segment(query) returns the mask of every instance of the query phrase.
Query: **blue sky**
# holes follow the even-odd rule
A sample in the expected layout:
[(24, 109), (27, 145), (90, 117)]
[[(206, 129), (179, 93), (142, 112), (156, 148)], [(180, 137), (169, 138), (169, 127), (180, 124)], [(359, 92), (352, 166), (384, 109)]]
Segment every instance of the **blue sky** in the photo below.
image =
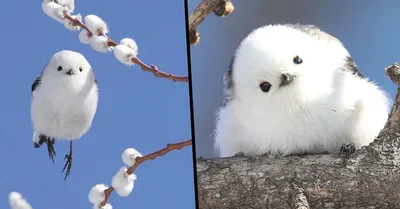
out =
[[(0, 208), (8, 208), (8, 193), (15, 190), (21, 193), (35, 209), (49, 209), (92, 208), (87, 196), (91, 187), (98, 183), (110, 184), (111, 178), (122, 165), (121, 154), (125, 148), (134, 147), (144, 154), (150, 153), (163, 148), (169, 143), (184, 141), (191, 138), (188, 83), (178, 83), (155, 77), (150, 73), (143, 72), (138, 66), (128, 67), (118, 62), (111, 53), (102, 54), (79, 42), (78, 33), (67, 30), (60, 24), (42, 13), (41, 2), (37, 1), (25, 1), (23, 7), (21, 1), (4, 1), (2, 5), (4, 9), (0, 15), (3, 20), (1, 37), (2, 41), (2, 73), (0, 85), (0, 95), (2, 95), (0, 125), (0, 160), (2, 167), (0, 177)], [(84, 54), (93, 67), (99, 82), (100, 94), (98, 110), (90, 131), (74, 144), (74, 158), (72, 172), (65, 183), (61, 171), (64, 164), (63, 157), (68, 151), (68, 141), (57, 141), (55, 147), (57, 154), (54, 165), (48, 157), (46, 148), (34, 149), (32, 142), (32, 128), (30, 115), (31, 85), (46, 63), (54, 53), (65, 49), (73, 50)], [(117, 42), (124, 37), (134, 38), (139, 45), (139, 58), (148, 64), (156, 64), (161, 70), (180, 75), (187, 75), (186, 35), (185, 29), (184, 4), (182, 0), (164, 1), (124, 1), (86, 0), (76, 2), (76, 13), (97, 15), (108, 23), (110, 30), (109, 36)], [(115, 209), (132, 208), (150, 209), (161, 208), (188, 209), (195, 208), (193, 178), (192, 147), (187, 147), (179, 151), (174, 151), (156, 160), (145, 162), (136, 171), (138, 179), (130, 196), (123, 198), (113, 193), (109, 200)]]

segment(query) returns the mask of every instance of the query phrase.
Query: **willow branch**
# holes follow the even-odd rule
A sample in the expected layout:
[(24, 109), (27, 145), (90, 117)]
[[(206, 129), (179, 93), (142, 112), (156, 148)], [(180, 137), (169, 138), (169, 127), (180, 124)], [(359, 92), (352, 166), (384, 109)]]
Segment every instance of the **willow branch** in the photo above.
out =
[[(132, 62), (140, 66), (143, 71), (150, 72), (157, 77), (159, 77), (174, 81), (175, 82), (188, 82), (188, 77), (186, 76), (179, 76), (172, 74), (166, 73), (160, 70), (157, 66), (153, 65), (148, 65), (146, 64), (138, 58), (134, 57), (133, 59), (132, 57)], [(69, 14), (65, 13), (64, 14), (65, 18), (69, 20), (75, 26), (79, 26), (85, 30), (89, 33), (89, 36), (92, 36), (92, 33), (85, 24), (81, 21), (77, 19), (72, 18)], [(117, 45), (119, 45), (109, 37), (107, 35), (108, 41), (108, 46), (112, 46), (113, 47)]]
[[(139, 165), (148, 160), (153, 160), (166, 154), (174, 150), (179, 150), (187, 146), (193, 145), (192, 144), (192, 139), (190, 139), (185, 141), (177, 143), (172, 144), (168, 144), (165, 148), (142, 157), (137, 157), (135, 161), (135, 164), (128, 169), (127, 172), (129, 175), (133, 173)], [(108, 203), (107, 202), (114, 189), (112, 186), (104, 191), (105, 195), (105, 200), (100, 204), (103, 206)]]

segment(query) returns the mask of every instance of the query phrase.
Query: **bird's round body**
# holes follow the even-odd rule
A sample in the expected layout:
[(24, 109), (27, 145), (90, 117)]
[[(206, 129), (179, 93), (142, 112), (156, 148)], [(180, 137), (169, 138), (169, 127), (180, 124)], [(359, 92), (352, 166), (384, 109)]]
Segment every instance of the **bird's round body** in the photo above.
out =
[(378, 86), (362, 76), (358, 71), (348, 52), (339, 40), (311, 25), (298, 25), (269, 25), (255, 30), (242, 42), (236, 53), (230, 69), (225, 75), (225, 104), (218, 110), (215, 134), (215, 148), (221, 157), (232, 156), (241, 152), (246, 155), (258, 155), (262, 154), (283, 155), (307, 153), (338, 152), (343, 143), (353, 142), (357, 148), (372, 142), (384, 126), (388, 116), (389, 108), (389, 98)]
[(80, 54), (72, 51), (64, 50), (54, 55), (35, 82), (32, 87), (32, 92), (31, 115), (35, 132), (41, 134), (58, 139), (73, 140), (79, 138), (88, 131), (91, 125), (97, 109), (98, 97), (98, 93), (97, 82), (92, 69), (90, 65), (84, 57)]

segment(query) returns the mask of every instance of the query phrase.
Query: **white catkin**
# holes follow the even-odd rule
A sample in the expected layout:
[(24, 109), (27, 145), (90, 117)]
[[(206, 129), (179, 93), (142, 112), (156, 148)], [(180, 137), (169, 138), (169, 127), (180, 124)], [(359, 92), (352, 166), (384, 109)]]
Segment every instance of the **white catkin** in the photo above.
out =
[(104, 53), (111, 51), (111, 46), (110, 48), (107, 44), (108, 42), (108, 38), (104, 36), (92, 36), (90, 39), (90, 45), (92, 48), (93, 49), (99, 52)]

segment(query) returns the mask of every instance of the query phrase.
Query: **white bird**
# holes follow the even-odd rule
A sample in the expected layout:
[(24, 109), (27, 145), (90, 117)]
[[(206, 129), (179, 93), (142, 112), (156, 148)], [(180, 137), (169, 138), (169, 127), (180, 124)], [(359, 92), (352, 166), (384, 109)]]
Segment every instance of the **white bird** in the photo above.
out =
[(64, 180), (69, 175), (72, 165), (72, 141), (78, 139), (88, 131), (91, 126), (93, 119), (97, 109), (98, 99), (98, 91), (97, 82), (92, 67), (83, 55), (77, 52), (68, 50), (64, 50), (54, 54), (43, 70), (32, 85), (31, 117), (33, 122), (33, 127), (34, 131), (33, 138), (35, 148), (39, 148), (43, 143), (47, 144), (49, 156), (54, 162), (55, 151), (53, 146), (56, 139), (70, 140), (70, 153), (65, 156), (66, 161), (63, 171), (68, 167)]
[(337, 152), (343, 144), (349, 143), (353, 145), (350, 152), (372, 142), (384, 126), (388, 117), (390, 100), (386, 93), (379, 88), (375, 83), (371, 82), (359, 72), (349, 53), (339, 40), (313, 25), (287, 24), (281, 25), (266, 25), (255, 30), (243, 40), (236, 52), (229, 69), (224, 76), (225, 93), (224, 104), (217, 113), (217, 122), (215, 132), (215, 148), (221, 158), (236, 155), (244, 155), (248, 156), (266, 154), (273, 156), (282, 156), (294, 154)]

